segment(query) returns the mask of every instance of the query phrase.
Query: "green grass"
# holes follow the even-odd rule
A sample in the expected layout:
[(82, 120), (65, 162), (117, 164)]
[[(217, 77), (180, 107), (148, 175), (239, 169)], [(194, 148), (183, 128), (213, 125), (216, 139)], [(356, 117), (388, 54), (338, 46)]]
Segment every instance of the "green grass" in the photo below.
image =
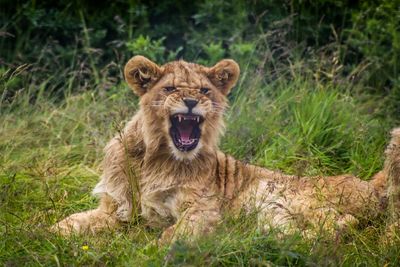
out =
[[(216, 233), (192, 243), (181, 241), (166, 247), (158, 247), (156, 241), (161, 231), (146, 228), (143, 223), (130, 224), (114, 232), (108, 232), (93, 236), (75, 236), (64, 238), (48, 232), (48, 227), (69, 214), (96, 207), (96, 199), (89, 195), (101, 172), (102, 149), (107, 142), (137, 110), (137, 100), (125, 85), (115, 85), (107, 90), (101, 89), (71, 94), (69, 90), (74, 80), (66, 81), (63, 100), (49, 97), (41, 88), (46, 88), (45, 84), (34, 84), (31, 80), (13, 81), (20, 76), (3, 75), (3, 85), (5, 89), (10, 83), (26, 82), (30, 89), (2, 102), (0, 118), (0, 218), (0, 264), (7, 266), (51, 266), (78, 265), (159, 266), (165, 265), (258, 266), (288, 265), (311, 266), (329, 265), (334, 266), (399, 266), (400, 238), (396, 235), (390, 244), (385, 238), (385, 222), (382, 218), (368, 224), (363, 229), (356, 229), (334, 241), (323, 236), (310, 240), (304, 240), (298, 234), (281, 239), (274, 234), (264, 235), (257, 231), (253, 216), (232, 218), (228, 214)], [(309, 77), (295, 77), (291, 79), (279, 79), (267, 85), (260, 82), (253, 83), (246, 78), (230, 97), (232, 105), (226, 115), (227, 132), (221, 143), (222, 149), (238, 158), (274, 169), (281, 169), (285, 172), (306, 175), (353, 173), (367, 180), (383, 166), (383, 151), (388, 138), (389, 122), (376, 117), (373, 113), (366, 112), (365, 106), (350, 94), (346, 86), (318, 82)]]

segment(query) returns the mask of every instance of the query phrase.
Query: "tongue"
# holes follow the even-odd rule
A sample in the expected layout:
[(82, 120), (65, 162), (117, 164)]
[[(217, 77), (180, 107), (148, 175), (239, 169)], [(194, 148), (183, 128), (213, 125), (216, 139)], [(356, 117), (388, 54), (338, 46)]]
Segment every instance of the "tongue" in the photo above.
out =
[(190, 140), (190, 136), (192, 132), (193, 128), (191, 125), (182, 125), (182, 126), (177, 129), (179, 129), (180, 137), (183, 142), (189, 142)]

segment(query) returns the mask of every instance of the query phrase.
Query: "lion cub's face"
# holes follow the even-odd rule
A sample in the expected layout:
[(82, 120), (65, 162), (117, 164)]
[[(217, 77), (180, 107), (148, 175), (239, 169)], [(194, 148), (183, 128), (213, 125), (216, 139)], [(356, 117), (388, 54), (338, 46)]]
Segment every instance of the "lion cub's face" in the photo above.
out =
[[(223, 128), (222, 116), (227, 104), (226, 96), (237, 81), (239, 74), (239, 67), (233, 60), (222, 60), (211, 68), (183, 61), (177, 61), (166, 64), (160, 67), (146, 58), (139, 56), (135, 56), (125, 65), (125, 76), (128, 83), (131, 87), (141, 98), (141, 107), (147, 120), (151, 120), (149, 135), (162, 135), (162, 139), (166, 142), (172, 154), (178, 159), (192, 159), (203, 149), (213, 149)], [(162, 143), (156, 143), (161, 147)]]

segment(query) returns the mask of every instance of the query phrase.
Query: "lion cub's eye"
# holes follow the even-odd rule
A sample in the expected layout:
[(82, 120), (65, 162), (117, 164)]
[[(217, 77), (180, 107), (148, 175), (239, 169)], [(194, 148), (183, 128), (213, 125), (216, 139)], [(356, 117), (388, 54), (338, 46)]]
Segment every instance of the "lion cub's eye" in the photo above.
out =
[(208, 88), (202, 87), (204, 88), (200, 88), (200, 93), (205, 94), (207, 94), (208, 93), (210, 89)]
[(170, 86), (166, 86), (168, 87), (164, 87), (164, 91), (166, 92), (170, 92), (168, 93), (173, 92), (176, 90), (176, 87)]

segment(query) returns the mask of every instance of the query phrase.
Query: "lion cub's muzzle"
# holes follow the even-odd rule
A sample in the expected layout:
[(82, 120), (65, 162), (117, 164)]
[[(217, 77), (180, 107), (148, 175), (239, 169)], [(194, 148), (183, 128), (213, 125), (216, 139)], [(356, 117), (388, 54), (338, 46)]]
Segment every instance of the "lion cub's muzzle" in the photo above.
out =
[(174, 144), (177, 149), (183, 152), (186, 152), (192, 150), (197, 146), (200, 139), (201, 133), (200, 125), (205, 120), (202, 116), (191, 113), (181, 114), (183, 113), (173, 114), (170, 118), (171, 122), (170, 134)]

